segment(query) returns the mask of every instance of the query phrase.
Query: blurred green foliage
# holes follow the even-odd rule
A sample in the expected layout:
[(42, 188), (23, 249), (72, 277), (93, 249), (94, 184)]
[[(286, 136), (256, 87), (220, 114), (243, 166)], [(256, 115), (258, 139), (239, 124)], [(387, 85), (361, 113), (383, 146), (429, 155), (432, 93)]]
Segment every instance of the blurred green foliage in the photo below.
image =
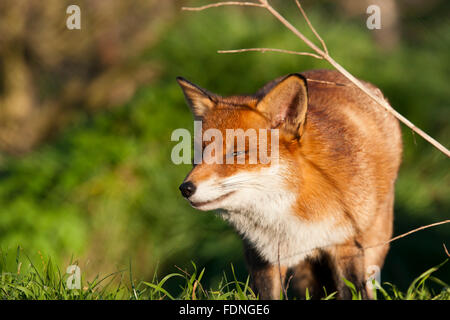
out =
[[(268, 14), (255, 9), (220, 8), (198, 13), (182, 12), (164, 32), (158, 43), (139, 57), (143, 61), (156, 61), (161, 72), (157, 80), (139, 90), (129, 102), (119, 108), (88, 115), (81, 115), (58, 137), (31, 153), (20, 157), (2, 156), (0, 162), (0, 246), (5, 249), (21, 246), (31, 257), (39, 252), (52, 257), (63, 271), (73, 256), (81, 261), (80, 266), (86, 276), (112, 272), (132, 261), (135, 276), (144, 280), (152, 277), (157, 264), (160, 274), (172, 272), (175, 265), (183, 267), (194, 261), (202, 268), (206, 267), (204, 282), (213, 283), (221, 279), (223, 270), (233, 263), (241, 280), (246, 278), (240, 240), (231, 228), (212, 214), (195, 212), (179, 194), (178, 186), (191, 167), (185, 165), (175, 166), (170, 159), (171, 148), (177, 143), (170, 141), (172, 130), (182, 127), (192, 130), (192, 119), (175, 80), (175, 76), (183, 76), (201, 86), (223, 95), (254, 92), (267, 82), (281, 75), (316, 68), (331, 68), (325, 62), (306, 57), (273, 53), (246, 53), (235, 55), (218, 55), (216, 50), (255, 47), (267, 47), (306, 50), (303, 44)], [(326, 7), (311, 6), (306, 8), (312, 21), (326, 42), (333, 57), (356, 76), (379, 86), (397, 110), (446, 146), (450, 146), (449, 105), (450, 61), (448, 57), (450, 46), (450, 19), (420, 22), (422, 32), (404, 37), (395, 49), (386, 52), (377, 47), (363, 19), (349, 20)], [(448, 218), (450, 206), (449, 160), (409, 130), (404, 129), (404, 160), (397, 185), (395, 234)], [(450, 238), (450, 227), (446, 225), (417, 233), (393, 243), (381, 279), (404, 287), (420, 272), (442, 261), (444, 254), (442, 243)], [(280, 10), (297, 26), (306, 29), (301, 17), (292, 6), (287, 5)], [(439, 277), (447, 283), (450, 279), (450, 269), (444, 266)]]

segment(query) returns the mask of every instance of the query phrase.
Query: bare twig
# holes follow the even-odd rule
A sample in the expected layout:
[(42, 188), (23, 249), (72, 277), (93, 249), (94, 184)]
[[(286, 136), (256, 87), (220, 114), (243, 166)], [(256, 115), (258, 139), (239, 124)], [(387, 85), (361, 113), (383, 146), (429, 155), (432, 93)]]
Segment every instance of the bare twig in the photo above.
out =
[(303, 52), (293, 51), (281, 49), (267, 48), (250, 48), (246, 49), (228, 50), (219, 50), (218, 53), (237, 53), (253, 51), (258, 51), (263, 53), (268, 51), (273, 52), (277, 52), (290, 54), (299, 55), (304, 55), (313, 57), (317, 59), (323, 59), (322, 57), (317, 55), (313, 53)]
[[(446, 220), (419, 227), (390, 239), (390, 240), (372, 245), (368, 246), (362, 248), (362, 250), (366, 250), (374, 248), (388, 244), (395, 241), (412, 234), (419, 231), (436, 226), (445, 224), (450, 223), (450, 219)], [(317, 247), (299, 252), (295, 254), (288, 256), (282, 257), (278, 257), (279, 262), (280, 264), (280, 261), (294, 257), (297, 255), (304, 255), (314, 251), (315, 250), (327, 248), (335, 246), (340, 244), (334, 243), (330, 243), (332, 244)]]
[(364, 249), (368, 249), (385, 245), (392, 242), (409, 235), (418, 231), (432, 227), (443, 224), (450, 223), (450, 219), (448, 220), (446, 220), (423, 226), (420, 227), (395, 237), (385, 242), (362, 248)]
[[(292, 32), (308, 46), (316, 52), (317, 54), (328, 62), (338, 71), (373, 100), (394, 116), (399, 120), (448, 157), (450, 157), (450, 151), (436, 140), (417, 127), (410, 121), (395, 110), (383, 99), (377, 96), (362, 83), (331, 57), (328, 53), (326, 46), (322, 49), (319, 48), (288, 21), (277, 11), (269, 4), (268, 0), (258, 0), (260, 4), (252, 2), (220, 2), (196, 8), (183, 8), (183, 10), (200, 11), (208, 8), (229, 5), (250, 6), (261, 7), (266, 9), (286, 27)], [(315, 29), (310, 22), (300, 4), (296, 1), (302, 14), (305, 18), (309, 26), (312, 31), (323, 45), (325, 44)]]
[(318, 80), (316, 79), (306, 78), (308, 82), (315, 82), (323, 84), (331, 85), (342, 86), (347, 86), (347, 84), (340, 83), (336, 82), (328, 81)]
[[(193, 292), (193, 296), (195, 293), (195, 291), (197, 284), (199, 285), (201, 290), (205, 296), (209, 299), (209, 297), (208, 293), (203, 287), (201, 283), (197, 280), (195, 280)], [(187, 272), (188, 271), (182, 269), (176, 265), (175, 264), (175, 268), (176, 268), (183, 273), (189, 278), (192, 276)]]
[(324, 51), (328, 56), (329, 53), (327, 47), (325, 43), (321, 37), (318, 33), (313, 26), (310, 21), (298, 0), (295, 0), (297, 6), (302, 14), (309, 27), (314, 34), (321, 43)]
[(191, 11), (201, 11), (210, 8), (224, 6), (249, 6), (260, 7), (264, 7), (264, 5), (258, 3), (248, 2), (244, 2), (230, 1), (228, 2), (220, 2), (207, 5), (199, 7), (182, 7), (182, 10)]
[(282, 16), (269, 4), (267, 0), (259, 0), (265, 7), (265, 8), (298, 37), (332, 65), (338, 71), (376, 102), (402, 122), (439, 150), (449, 157), (450, 157), (450, 151), (430, 136), (420, 129), (390, 106), (385, 100), (380, 98), (375, 95), (343, 67), (324, 51), (320, 49), (299, 31)]
[[(268, 3), (268, 0), (258, 0), (260, 4), (249, 2), (220, 2), (196, 8), (183, 8), (183, 10), (200, 11), (208, 8), (229, 5), (252, 6), (265, 8), (286, 27), (292, 32), (308, 46), (318, 54), (299, 52), (279, 49), (263, 48), (257, 48), (230, 50), (222, 50), (218, 53), (236, 53), (250, 51), (256, 51), (263, 52), (270, 51), (301, 55), (307, 55), (319, 59), (323, 59), (330, 63), (333, 67), (367, 95), (374, 101), (423, 138), (448, 157), (450, 157), (450, 151), (433, 138), (420, 129), (390, 106), (385, 100), (377, 96), (330, 56), (325, 43), (311, 23), (299, 2), (295, 0), (298, 7), (311, 30), (321, 43), (324, 49), (321, 49), (317, 46), (290, 23)], [(435, 226), (445, 224), (450, 222), (450, 220), (443, 221), (423, 226), (410, 231), (395, 237), (385, 242), (363, 248), (364, 250), (377, 247), (382, 246), (421, 230)], [(284, 292), (285, 288), (282, 279), (279, 247), (278, 243), (278, 265), (281, 283)], [(324, 247), (319, 247), (297, 254), (302, 254)], [(443, 246), (448, 256), (445, 245)], [(310, 81), (316, 81), (313, 79), (307, 79)], [(336, 85), (343, 85), (336, 83), (332, 83)], [(330, 246), (336, 245), (332, 243)], [(282, 257), (284, 259), (289, 257)]]
[(444, 250), (448, 257), (450, 257), (450, 255), (445, 245), (446, 244), (443, 244)]
[(195, 294), (196, 289), (198, 284), (198, 282), (196, 279), (193, 286), (192, 296), (192, 300), (197, 300)]
[(278, 256), (278, 268), (280, 283), (282, 290), (285, 299), (288, 300), (287, 294), (287, 290), (284, 284), (283, 278), (281, 270), (280, 252), (280, 242), (278, 239), (278, 250), (277, 254)]
[(295, 272), (292, 274), (290, 274), (290, 275), (286, 282), (286, 286), (285, 291), (286, 299), (287, 301), (287, 292), (289, 288), (291, 280), (293, 279)]

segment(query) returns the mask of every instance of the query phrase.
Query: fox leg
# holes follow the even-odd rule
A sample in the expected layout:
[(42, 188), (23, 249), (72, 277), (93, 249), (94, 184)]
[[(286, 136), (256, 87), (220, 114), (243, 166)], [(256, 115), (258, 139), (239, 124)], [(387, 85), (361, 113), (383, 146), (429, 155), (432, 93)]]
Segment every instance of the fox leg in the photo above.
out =
[(330, 268), (331, 260), (329, 255), (324, 252), (318, 252), (314, 257), (308, 258), (298, 264), (296, 267), (292, 269), (293, 273), (292, 279), (289, 280), (289, 284), (297, 298), (306, 299), (306, 288), (308, 292), (311, 299), (319, 299), (323, 297), (325, 292), (324, 288), (328, 294), (336, 291), (333, 275)]
[[(389, 244), (381, 245), (378, 244), (384, 243), (392, 237), (393, 227), (394, 192), (392, 187), (392, 191), (388, 194), (385, 202), (378, 210), (376, 217), (371, 226), (366, 232), (367, 236), (366, 237), (365, 242), (369, 248), (365, 252), (365, 256), (366, 278), (370, 275), (366, 273), (370, 270), (375, 271), (377, 267), (379, 272), (384, 263), (384, 261), (389, 249)], [(368, 294), (371, 299), (373, 298), (373, 289), (368, 284), (367, 289)], [(372, 247), (374, 245), (378, 246)]]
[(309, 296), (314, 299), (319, 298), (320, 292), (320, 287), (318, 282), (315, 277), (314, 266), (312, 261), (308, 260), (304, 260), (292, 269), (292, 278), (289, 279), (289, 286), (295, 294), (295, 296), (301, 299), (307, 299), (306, 290), (308, 290)]
[(336, 284), (337, 294), (337, 298), (340, 299), (347, 300), (352, 299), (352, 293), (349, 287), (345, 283), (343, 279), (344, 278), (352, 283), (358, 292), (360, 292), (363, 299), (368, 299), (365, 282), (365, 274), (364, 251), (357, 241), (353, 239), (344, 244), (335, 246), (331, 250), (333, 277)]
[(285, 281), (287, 268), (285, 267), (271, 264), (261, 258), (254, 248), (248, 243), (244, 241), (245, 256), (250, 275), (251, 282), (251, 286), (260, 299), (265, 300), (279, 300), (283, 289), (282, 283), (284, 284)]

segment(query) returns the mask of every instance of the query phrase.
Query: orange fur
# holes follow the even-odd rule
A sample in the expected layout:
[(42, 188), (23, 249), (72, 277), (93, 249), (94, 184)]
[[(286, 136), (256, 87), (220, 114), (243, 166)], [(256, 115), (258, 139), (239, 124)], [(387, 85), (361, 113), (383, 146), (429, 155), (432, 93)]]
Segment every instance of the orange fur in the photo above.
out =
[[(288, 257), (293, 251), (292, 244), (298, 245), (298, 252), (310, 250), (295, 264), (286, 258), (289, 270), (303, 275), (295, 286), (302, 296), (305, 284), (332, 283), (342, 299), (350, 296), (341, 279), (347, 277), (356, 282), (357, 287), (364, 291), (364, 272), (369, 265), (382, 265), (389, 246), (370, 249), (366, 252), (363, 248), (390, 239), (392, 232), (394, 185), (401, 160), (402, 144), (398, 121), (336, 71), (316, 70), (279, 78), (269, 83), (253, 96), (236, 96), (225, 98), (210, 93), (182, 79), (178, 79), (196, 119), (202, 120), (204, 131), (210, 128), (216, 128), (225, 136), (226, 129), (275, 128), (280, 129), (279, 152), (281, 165), (272, 186), (269, 172), (270, 164), (197, 164), (184, 180), (195, 186), (200, 186), (206, 181), (211, 184), (204, 188), (203, 194), (214, 188), (219, 188), (227, 178), (244, 175), (245, 179), (252, 179), (253, 184), (266, 184), (257, 187), (269, 196), (276, 192), (275, 200), (280, 199), (280, 205), (274, 204), (273, 214), (258, 206), (257, 202), (263, 202), (264, 198), (258, 198), (253, 205), (251, 197), (259, 194), (237, 188), (215, 200), (197, 203), (213, 202), (204, 210), (219, 209), (231, 212), (229, 219), (246, 241), (246, 256), (256, 289), (263, 298), (277, 298), (273, 287), (262, 286), (261, 283), (275, 283), (273, 269), (275, 261), (269, 261), (270, 252), (263, 250), (267, 238), (280, 239), (281, 252)], [(311, 232), (312, 237), (318, 238), (314, 243), (327, 244), (320, 248), (301, 247), (301, 238), (296, 238), (294, 229), (298, 221), (299, 232)], [(331, 280), (319, 279), (328, 272), (320, 272), (318, 267), (328, 269)], [(375, 94), (384, 98), (378, 88), (365, 83)], [(240, 200), (250, 203), (239, 208)], [(191, 198), (202, 197), (199, 190)], [(278, 212), (278, 207), (284, 207), (283, 212)], [(268, 201), (265, 206), (269, 208), (272, 202)], [(279, 233), (282, 229), (287, 235)], [(214, 195), (221, 195), (219, 190)]]

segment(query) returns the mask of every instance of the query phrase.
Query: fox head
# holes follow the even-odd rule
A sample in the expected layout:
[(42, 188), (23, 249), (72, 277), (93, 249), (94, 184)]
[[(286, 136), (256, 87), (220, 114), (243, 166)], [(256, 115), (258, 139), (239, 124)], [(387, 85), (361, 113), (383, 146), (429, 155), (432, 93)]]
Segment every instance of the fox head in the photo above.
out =
[[(290, 182), (286, 179), (298, 157), (298, 150), (306, 117), (308, 100), (306, 79), (301, 74), (290, 74), (267, 84), (254, 95), (246, 95), (222, 97), (199, 87), (180, 77), (177, 80), (182, 89), (188, 105), (192, 112), (195, 120), (202, 122), (202, 142), (196, 146), (202, 150), (203, 162), (195, 164), (179, 188), (182, 194), (194, 208), (201, 210), (246, 211), (261, 210), (260, 206), (275, 205), (281, 202), (286, 203), (285, 198), (289, 196)], [(213, 139), (209, 132), (216, 132)], [(267, 161), (264, 155), (275, 161)], [(274, 145), (278, 149), (275, 154)]]

